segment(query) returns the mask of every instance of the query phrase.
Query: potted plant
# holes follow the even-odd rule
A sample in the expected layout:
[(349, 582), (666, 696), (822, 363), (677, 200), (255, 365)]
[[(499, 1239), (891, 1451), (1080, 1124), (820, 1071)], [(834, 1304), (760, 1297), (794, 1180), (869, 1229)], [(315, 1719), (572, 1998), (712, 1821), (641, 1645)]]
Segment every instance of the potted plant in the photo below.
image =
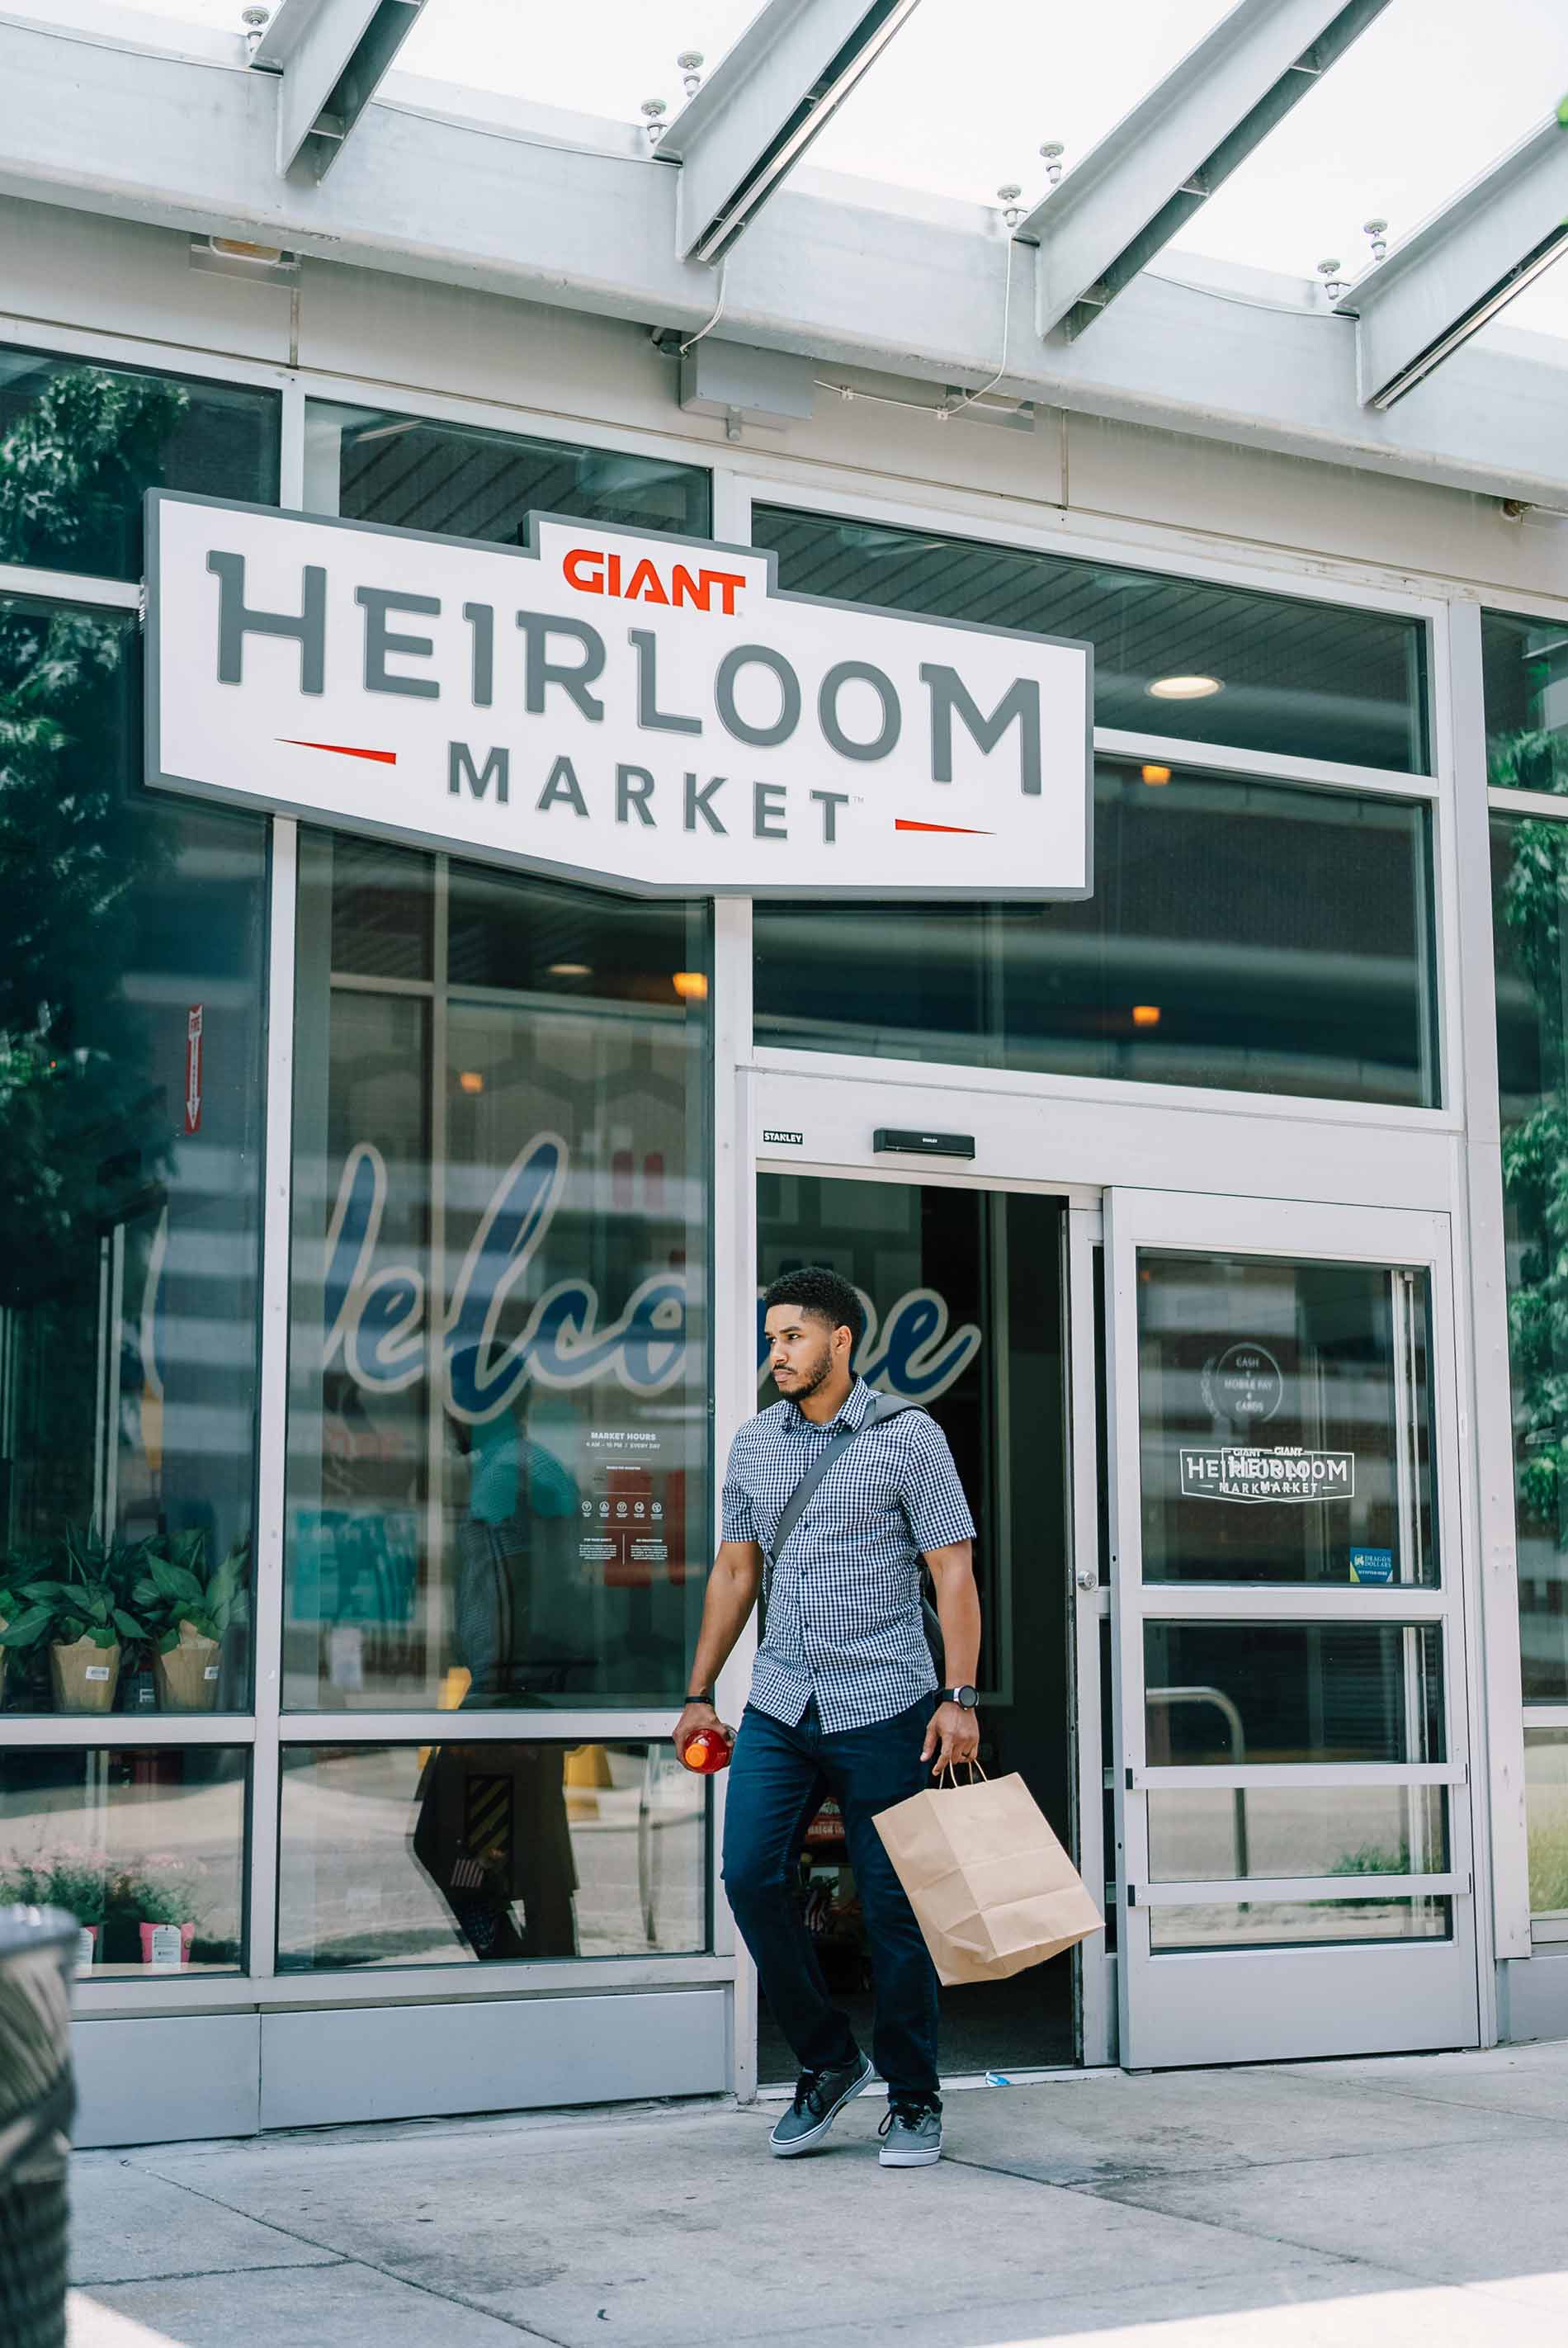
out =
[(66, 1532), (64, 1573), (60, 1579), (30, 1583), (23, 1594), (48, 1610), (50, 1672), (57, 1711), (98, 1713), (112, 1710), (120, 1662), (121, 1639), (136, 1642), (147, 1636), (143, 1626), (119, 1601), (129, 1562), (125, 1544), (104, 1543), (92, 1535)]
[(153, 1640), (160, 1704), (166, 1711), (200, 1711), (214, 1708), (221, 1676), (222, 1643), (230, 1631), (248, 1622), (247, 1548), (238, 1543), (210, 1574), (205, 1568), (206, 1536), (199, 1530), (181, 1537), (163, 1550), (150, 1543), (141, 1556), (142, 1571), (135, 1585), (134, 1601)]
[(190, 1964), (191, 1945), (203, 1908), (200, 1894), (201, 1869), (171, 1854), (150, 1854), (120, 1883), (118, 1896), (139, 1918), (141, 1962), (155, 1970), (172, 1970)]

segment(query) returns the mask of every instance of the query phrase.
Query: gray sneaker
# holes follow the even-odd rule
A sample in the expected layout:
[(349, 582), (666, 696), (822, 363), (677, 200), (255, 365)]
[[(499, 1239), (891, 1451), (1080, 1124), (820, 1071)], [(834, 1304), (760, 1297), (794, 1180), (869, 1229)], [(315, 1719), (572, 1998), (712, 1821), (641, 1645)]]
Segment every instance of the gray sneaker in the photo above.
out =
[(872, 2064), (859, 2051), (851, 2063), (831, 2069), (802, 2071), (790, 2108), (780, 2117), (769, 2137), (770, 2150), (778, 2157), (796, 2157), (814, 2150), (825, 2139), (841, 2110), (867, 2086), (872, 2077)]
[(943, 2145), (941, 2107), (915, 2097), (900, 2097), (891, 2102), (888, 2113), (878, 2132), (882, 2139), (879, 2157), (881, 2166), (892, 2168), (910, 2168), (934, 2164), (941, 2158)]

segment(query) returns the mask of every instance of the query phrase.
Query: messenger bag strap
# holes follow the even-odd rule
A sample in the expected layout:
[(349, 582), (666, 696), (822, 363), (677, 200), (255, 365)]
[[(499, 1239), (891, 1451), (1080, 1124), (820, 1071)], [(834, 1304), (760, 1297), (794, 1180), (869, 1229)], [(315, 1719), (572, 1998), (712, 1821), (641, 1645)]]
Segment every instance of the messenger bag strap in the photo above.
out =
[(766, 1601), (776, 1562), (821, 1483), (830, 1467), (868, 1430), (919, 1406), (872, 1391), (861, 1424), (841, 1432), (814, 1461), (793, 1489), (776, 1527), (771, 1547), (765, 1549), (764, 1597)]

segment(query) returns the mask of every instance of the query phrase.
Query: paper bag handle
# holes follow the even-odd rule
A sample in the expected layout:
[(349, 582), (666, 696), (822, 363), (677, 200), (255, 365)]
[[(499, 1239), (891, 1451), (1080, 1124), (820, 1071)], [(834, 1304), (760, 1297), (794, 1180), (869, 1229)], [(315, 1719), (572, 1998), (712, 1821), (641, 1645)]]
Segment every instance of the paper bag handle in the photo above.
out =
[[(957, 1763), (949, 1762), (939, 1776), (938, 1784), (939, 1789), (946, 1789), (949, 1778), (953, 1781), (953, 1789), (958, 1789), (958, 1781), (956, 1776)], [(977, 1760), (972, 1759), (964, 1765), (971, 1772), (967, 1783), (974, 1784), (976, 1774), (983, 1782), (988, 1782), (987, 1775)]]

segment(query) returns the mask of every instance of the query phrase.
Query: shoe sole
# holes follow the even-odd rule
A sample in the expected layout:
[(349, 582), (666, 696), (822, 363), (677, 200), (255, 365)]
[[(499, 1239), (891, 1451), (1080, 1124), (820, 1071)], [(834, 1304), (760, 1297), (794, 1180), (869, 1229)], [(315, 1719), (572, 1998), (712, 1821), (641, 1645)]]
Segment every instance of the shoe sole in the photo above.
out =
[(783, 2144), (769, 2138), (769, 2150), (775, 2157), (799, 2157), (815, 2149), (824, 2140), (842, 2109), (870, 2085), (873, 2075), (872, 2065), (868, 2059), (861, 2075), (841, 2095), (812, 2130), (807, 2134)]
[(909, 2152), (894, 2152), (884, 2147), (879, 2154), (879, 2165), (892, 2168), (903, 2168), (935, 2165), (942, 2157), (942, 2148), (939, 2144), (935, 2148)]

